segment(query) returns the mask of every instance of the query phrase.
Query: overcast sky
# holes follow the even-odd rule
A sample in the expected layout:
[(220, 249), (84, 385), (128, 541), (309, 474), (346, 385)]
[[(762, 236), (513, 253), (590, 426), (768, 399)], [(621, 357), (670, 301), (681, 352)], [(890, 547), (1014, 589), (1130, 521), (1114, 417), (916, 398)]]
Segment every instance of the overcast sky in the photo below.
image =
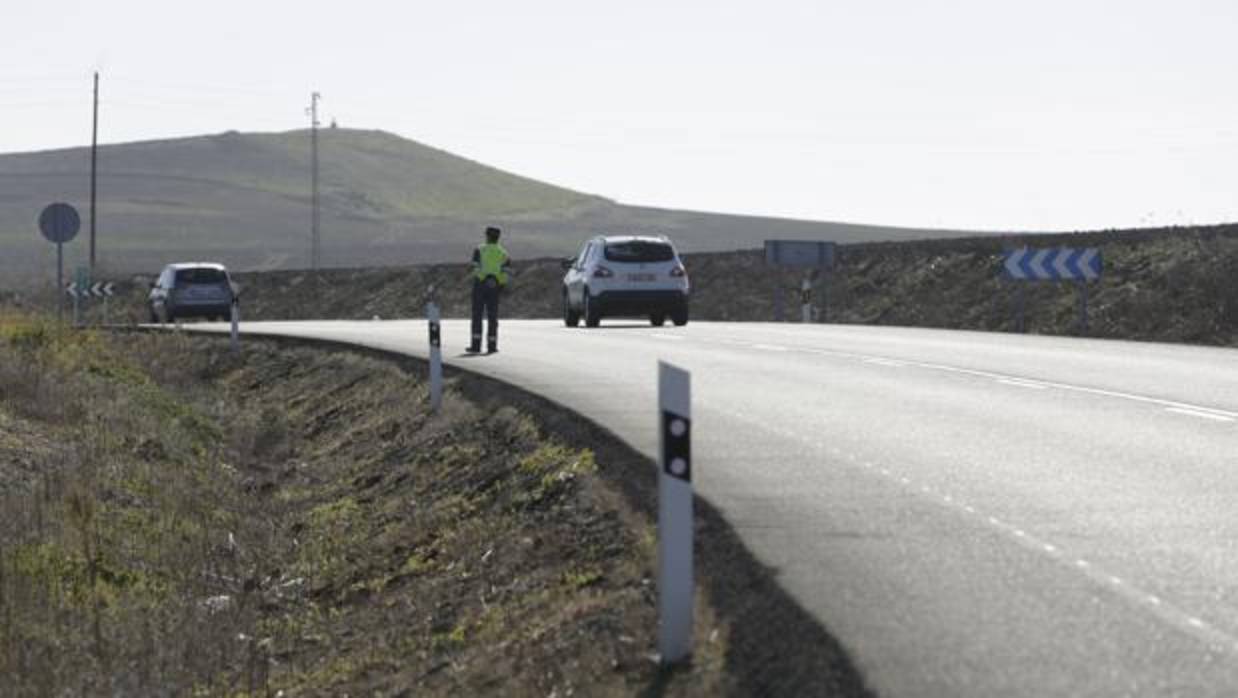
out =
[(239, 130), (282, 130), (303, 127), (310, 91), (322, 92), (322, 115), (347, 127), (383, 129), (514, 172), (628, 203), (866, 223), (1005, 230), (1069, 229), (1238, 221), (1238, 3), (1231, 0), (940, 0), (765, 0), (760, 2), (529, 0), (518, 2), (214, 0), (210, 2), (5, 0), (0, 45), (0, 153), (89, 144), (91, 72), (102, 72), (102, 143)]

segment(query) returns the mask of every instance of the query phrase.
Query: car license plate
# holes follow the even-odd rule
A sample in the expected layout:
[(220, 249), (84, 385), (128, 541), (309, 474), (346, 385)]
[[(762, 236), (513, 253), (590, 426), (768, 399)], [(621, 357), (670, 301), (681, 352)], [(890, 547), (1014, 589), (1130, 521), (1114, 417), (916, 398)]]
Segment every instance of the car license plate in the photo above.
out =
[(628, 274), (628, 280), (634, 282), (653, 282), (656, 278), (655, 274), (641, 273), (636, 274)]

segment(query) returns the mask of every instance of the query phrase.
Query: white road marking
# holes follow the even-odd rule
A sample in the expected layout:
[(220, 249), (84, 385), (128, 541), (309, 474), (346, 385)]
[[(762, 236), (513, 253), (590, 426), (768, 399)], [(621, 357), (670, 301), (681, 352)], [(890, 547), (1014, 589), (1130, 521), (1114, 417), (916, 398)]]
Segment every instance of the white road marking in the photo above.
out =
[(650, 336), (655, 338), (672, 340), (679, 341), (684, 341), (686, 337), (678, 335), (667, 334), (663, 333), (651, 333)]
[(1153, 404), (1170, 408), (1179, 408), (1238, 420), (1238, 412), (1195, 405), (1117, 391), (1093, 388), (1049, 381), (1039, 381), (1023, 377), (968, 369), (963, 369), (935, 364), (909, 362), (910, 366), (989, 377), (998, 380), (1003, 379), (1041, 385), (1045, 387), (1116, 398), (1148, 404)]
[(750, 347), (756, 349), (767, 351), (785, 352), (790, 350), (786, 347), (778, 345), (764, 344), (751, 344)]
[[(1215, 408), (1118, 391), (1036, 379), (1027, 377), (925, 362), (911, 361), (858, 353), (806, 348), (795, 348), (796, 351), (828, 356), (857, 359), (868, 362), (894, 366), (907, 366), (986, 378), (1024, 387), (1038, 386), (1108, 397), (1190, 411), (1198, 416), (1208, 415), (1238, 422), (1238, 411)], [(788, 347), (765, 345), (750, 345), (756, 348), (769, 348), (779, 351), (789, 351)]]
[(862, 359), (866, 363), (894, 367), (903, 367), (907, 365), (905, 362), (898, 361), (876, 357)]
[(1035, 383), (1028, 381), (1008, 379), (997, 379), (996, 382), (1007, 385), (1032, 389), (1043, 390), (1047, 389), (1049, 386), (1039, 383)]
[(1234, 422), (1237, 418), (1211, 412), (1206, 412), (1192, 409), (1173, 407), (1167, 407), (1166, 411), (1174, 413), (1222, 422)]
[[(1053, 560), (1069, 562), (1091, 581), (1136, 607), (1144, 610), (1166, 624), (1198, 640), (1214, 650), (1229, 652), (1238, 655), (1238, 638), (1177, 607), (1082, 558), (1065, 557), (1059, 548), (993, 516), (979, 513), (975, 507), (961, 503), (956, 505), (971, 514), (984, 517), (992, 525), (1023, 545), (1046, 554)], [(790, 441), (807, 441), (802, 435), (773, 427), (758, 421), (758, 425), (773, 432), (784, 434)], [(912, 484), (911, 479), (891, 473), (889, 469), (879, 468), (883, 474), (908, 486)], [(733, 413), (735, 417), (754, 422), (750, 416)], [(949, 495), (937, 495), (948, 501)], [(926, 485), (922, 487), (927, 493), (931, 489)], [(848, 454), (852, 460), (858, 460), (855, 456)]]

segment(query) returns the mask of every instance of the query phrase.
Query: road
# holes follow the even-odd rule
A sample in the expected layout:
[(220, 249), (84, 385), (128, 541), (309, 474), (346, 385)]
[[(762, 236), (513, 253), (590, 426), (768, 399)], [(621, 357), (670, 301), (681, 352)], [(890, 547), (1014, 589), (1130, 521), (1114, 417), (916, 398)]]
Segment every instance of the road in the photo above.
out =
[[(552, 321), (504, 321), (501, 354), (474, 358), (461, 356), (468, 330), (460, 320), (443, 323), (448, 363), (540, 393), (602, 424), (652, 458), (655, 453), (655, 362), (663, 359), (693, 372), (694, 479), (700, 493), (720, 509), (760, 560), (776, 568), (782, 585), (843, 644), (871, 687), (884, 696), (1238, 696), (1238, 352), (1227, 349), (915, 329), (698, 322), (683, 328), (616, 325), (570, 330)], [(425, 356), (425, 322), (325, 322), (247, 323), (244, 331), (321, 337)]]

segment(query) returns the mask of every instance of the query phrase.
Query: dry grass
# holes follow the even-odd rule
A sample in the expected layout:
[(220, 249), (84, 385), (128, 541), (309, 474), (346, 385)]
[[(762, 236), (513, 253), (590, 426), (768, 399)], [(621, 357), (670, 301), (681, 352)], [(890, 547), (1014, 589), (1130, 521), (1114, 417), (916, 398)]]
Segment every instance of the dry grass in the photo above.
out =
[(234, 357), (223, 340), (164, 334), (101, 335), (61, 330), (38, 318), (9, 312), (0, 316), (0, 695), (552, 695), (864, 694), (862, 683), (836, 644), (777, 589), (768, 571), (750, 559), (710, 507), (701, 504), (704, 583), (697, 599), (697, 648), (690, 665), (670, 673), (655, 664), (654, 534), (648, 518), (653, 469), (647, 461), (567, 416), (516, 396), (478, 390), (475, 380), (452, 376), (441, 414), (426, 412), (426, 386), (396, 363), (357, 355), (250, 342)]
[[(210, 370), (197, 353), (170, 342), (134, 341), (124, 354), (99, 335), (62, 330), (41, 319), (9, 313), (0, 318), (0, 411), (7, 413), (6, 436), (41, 434), (50, 447), (28, 451), (35, 477), (9, 478), (0, 494), (0, 694), (13, 695), (193, 693), (234, 691), (258, 680), (266, 664), (251, 639), (258, 619), (252, 581), (262, 561), (257, 555), (270, 514), (247, 506), (233, 462), (245, 453), (222, 443), (222, 411), (183, 393), (186, 375)], [(0, 461), (0, 482), (12, 475), (11, 462)], [(207, 600), (225, 596), (231, 601), (214, 610)], [(174, 370), (166, 364), (173, 357), (182, 364)]]

